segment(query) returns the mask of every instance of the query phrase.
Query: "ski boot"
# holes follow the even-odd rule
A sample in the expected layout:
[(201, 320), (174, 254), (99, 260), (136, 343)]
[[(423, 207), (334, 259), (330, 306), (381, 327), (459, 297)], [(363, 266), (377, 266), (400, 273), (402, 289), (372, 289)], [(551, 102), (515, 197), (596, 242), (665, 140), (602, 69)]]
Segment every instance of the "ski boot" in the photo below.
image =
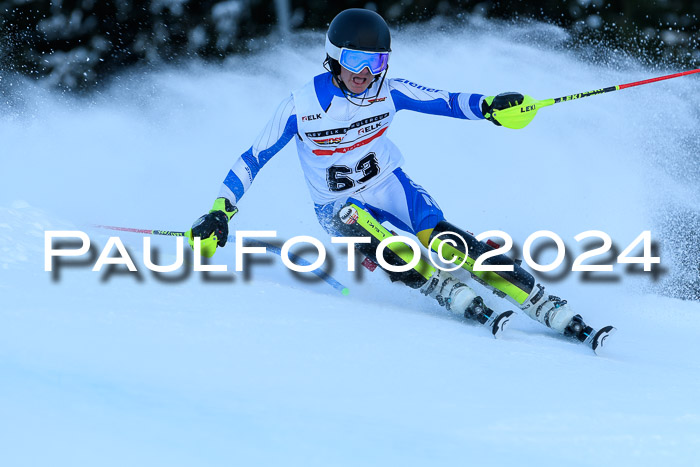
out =
[(466, 318), (475, 320), (481, 324), (486, 326), (490, 326), (493, 334), (494, 338), (498, 338), (505, 328), (510, 319), (515, 313), (509, 310), (498, 314), (484, 304), (483, 300), (480, 296), (476, 296), (465, 310), (464, 315)]
[(564, 331), (564, 335), (575, 339), (581, 342), (585, 345), (590, 346), (597, 355), (600, 355), (608, 337), (614, 334), (617, 330), (612, 326), (605, 326), (596, 332), (593, 328), (585, 324), (580, 315), (575, 315), (567, 326)]
[(598, 356), (608, 336), (613, 335), (616, 330), (613, 326), (606, 326), (596, 331), (585, 323), (580, 315), (574, 313), (565, 300), (553, 295), (545, 296), (543, 286), (537, 284), (536, 289), (520, 308), (531, 318), (551, 328), (568, 337), (573, 338), (591, 348)]
[(514, 311), (506, 311), (499, 314), (486, 306), (481, 298), (467, 285), (463, 283), (446, 271), (436, 270), (432, 277), (421, 288), (421, 293), (435, 298), (441, 306), (445, 306), (449, 310), (456, 314), (462, 315), (469, 320), (474, 320), (490, 328), (494, 338), (498, 338), (513, 315)]

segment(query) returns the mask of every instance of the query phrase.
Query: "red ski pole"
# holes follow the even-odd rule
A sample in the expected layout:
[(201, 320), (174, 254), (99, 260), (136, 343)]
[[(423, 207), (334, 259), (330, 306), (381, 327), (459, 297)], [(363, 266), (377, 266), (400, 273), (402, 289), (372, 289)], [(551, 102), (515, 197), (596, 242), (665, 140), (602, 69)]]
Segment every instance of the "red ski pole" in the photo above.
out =
[(689, 75), (697, 73), (700, 73), (700, 69), (686, 71), (672, 74), (604, 88), (560, 97), (541, 100), (536, 100), (530, 96), (524, 96), (523, 102), (519, 105), (500, 110), (493, 110), (493, 116), (499, 123), (505, 127), (513, 129), (521, 129), (528, 125), (532, 120), (539, 109), (559, 103), (606, 93), (628, 88)]

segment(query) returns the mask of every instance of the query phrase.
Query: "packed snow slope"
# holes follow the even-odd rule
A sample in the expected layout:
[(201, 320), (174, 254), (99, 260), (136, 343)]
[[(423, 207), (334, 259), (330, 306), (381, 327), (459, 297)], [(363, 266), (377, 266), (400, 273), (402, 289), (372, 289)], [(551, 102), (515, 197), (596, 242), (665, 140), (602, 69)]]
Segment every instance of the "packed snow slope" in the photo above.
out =
[[(486, 330), (455, 317), (415, 291), (390, 283), (382, 272), (346, 273), (342, 250), (326, 238), (315, 218), (292, 144), (268, 163), (240, 204), (233, 226), (236, 230), (276, 230), (279, 242), (299, 234), (323, 238), (333, 262), (332, 274), (351, 290), (346, 298), (323, 282), (308, 283), (293, 277), (273, 254), (249, 265), (249, 276), (234, 272), (234, 246), (219, 251), (212, 262), (227, 265), (230, 272), (209, 278), (188, 268), (177, 277), (156, 276), (143, 267), (142, 236), (94, 229), (96, 223), (138, 228), (183, 230), (208, 210), (233, 160), (248, 148), (281, 99), (322, 70), (323, 36), (314, 34), (275, 47), (265, 54), (232, 59), (221, 67), (199, 65), (122, 76), (103, 92), (80, 101), (24, 83), (7, 92), (0, 123), (0, 464), (5, 466), (244, 465), (693, 465), (700, 445), (699, 303), (669, 297), (661, 284), (698, 273), (676, 261), (683, 238), (663, 238), (665, 217), (669, 212), (696, 212), (700, 199), (697, 178), (698, 79), (678, 79), (544, 108), (528, 128), (514, 132), (485, 122), (468, 122), (405, 112), (398, 114), (388, 136), (404, 150), (406, 172), (436, 198), (451, 221), (471, 231), (504, 230), (520, 244), (536, 230), (551, 230), (563, 238), (573, 258), (583, 251), (572, 237), (593, 228), (608, 233), (620, 250), (645, 229), (660, 243), (664, 273), (659, 283), (616, 264), (614, 281), (582, 281), (581, 272), (546, 281), (548, 291), (564, 297), (595, 327), (613, 323), (619, 330), (602, 358), (520, 315), (503, 339), (496, 342)], [(561, 48), (564, 32), (544, 24), (503, 28), (486, 22), (437, 33), (433, 24), (396, 33), (389, 75), (442, 89), (492, 94), (516, 89), (538, 98), (556, 97), (676, 71), (652, 70), (613, 56), (607, 65), (589, 63)], [(115, 233), (128, 247), (140, 273), (91, 271), (96, 256), (53, 273), (44, 272), (44, 236), (46, 230), (84, 230), (98, 253)], [(174, 238), (152, 238), (164, 264), (175, 259)], [(511, 306), (480, 288), (489, 304), (501, 312)]]

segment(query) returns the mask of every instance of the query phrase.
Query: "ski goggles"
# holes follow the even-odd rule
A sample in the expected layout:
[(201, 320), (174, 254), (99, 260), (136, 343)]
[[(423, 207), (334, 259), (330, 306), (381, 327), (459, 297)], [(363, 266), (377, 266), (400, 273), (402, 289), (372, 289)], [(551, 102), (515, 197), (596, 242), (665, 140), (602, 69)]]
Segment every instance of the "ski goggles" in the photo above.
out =
[(373, 75), (378, 75), (387, 68), (390, 52), (369, 52), (345, 48), (340, 48), (332, 44), (326, 36), (326, 51), (329, 56), (339, 62), (341, 66), (354, 73), (360, 73), (366, 66)]
[(389, 56), (389, 52), (369, 52), (350, 49), (345, 48), (341, 48), (338, 61), (341, 66), (354, 73), (360, 73), (366, 66), (372, 75), (378, 75), (387, 68)]

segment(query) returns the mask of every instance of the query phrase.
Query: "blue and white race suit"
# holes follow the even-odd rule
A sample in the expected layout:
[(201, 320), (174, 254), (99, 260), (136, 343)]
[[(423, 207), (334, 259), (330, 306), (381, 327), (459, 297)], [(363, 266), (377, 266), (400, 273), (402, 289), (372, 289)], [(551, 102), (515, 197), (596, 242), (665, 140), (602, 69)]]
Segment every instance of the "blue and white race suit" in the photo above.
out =
[(475, 120), (484, 118), (480, 109), (483, 96), (479, 94), (452, 93), (419, 85), (405, 79), (390, 79), (385, 82), (377, 96), (374, 84), (367, 92), (363, 107), (348, 101), (340, 89), (333, 84), (331, 73), (323, 73), (282, 101), (272, 118), (250, 148), (236, 161), (225, 179), (219, 195), (236, 204), (250, 186), (262, 167), (294, 137), (296, 142), (298, 155), (308, 188), (315, 205), (319, 222), (331, 233), (330, 218), (349, 200), (366, 209), (380, 222), (388, 221), (400, 229), (416, 234), (420, 231), (432, 228), (444, 218), (442, 211), (426, 191), (412, 181), (401, 169), (403, 155), (385, 134), (397, 111), (404, 110)]

